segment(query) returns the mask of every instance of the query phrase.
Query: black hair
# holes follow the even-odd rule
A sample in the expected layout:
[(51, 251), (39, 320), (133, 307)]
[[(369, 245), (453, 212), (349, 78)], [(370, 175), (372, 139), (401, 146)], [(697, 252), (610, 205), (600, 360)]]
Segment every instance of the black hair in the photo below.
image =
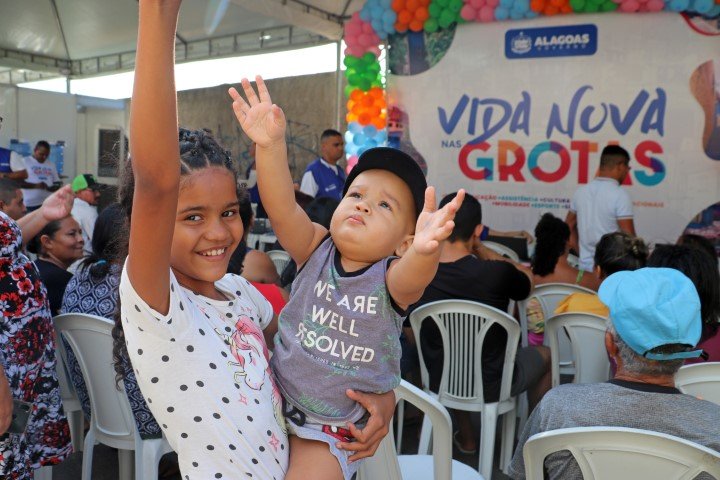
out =
[(50, 143), (45, 140), (41, 140), (37, 142), (34, 148), (34, 150), (37, 150), (39, 148), (46, 148), (49, 152), (51, 148)]
[(686, 275), (694, 284), (700, 299), (702, 323), (714, 332), (717, 330), (720, 313), (720, 276), (716, 257), (709, 256), (705, 251), (693, 246), (685, 245), (678, 245), (662, 244), (656, 246), (648, 261), (648, 267), (663, 267), (676, 269)]
[(322, 132), (322, 133), (320, 138), (321, 142), (331, 137), (342, 137), (343, 135), (338, 131), (334, 129), (327, 129)]
[(334, 212), (339, 204), (338, 200), (328, 197), (320, 197), (313, 200), (304, 207), (304, 209), (311, 221), (315, 222), (329, 229), (331, 219)]
[(644, 241), (640, 238), (632, 236), (624, 232), (612, 232), (602, 236), (596, 247), (594, 258), (595, 266), (600, 267), (602, 274), (606, 277), (619, 271), (632, 271), (646, 266), (648, 253), (648, 248)]
[(248, 234), (253, 215), (252, 206), (251, 201), (249, 195), (239, 192), (238, 196), (239, 206), (239, 216), (240, 214), (244, 234)]
[(119, 203), (113, 203), (105, 208), (98, 216), (93, 231), (93, 235), (91, 243), (92, 247), (92, 253), (83, 259), (79, 266), (80, 270), (88, 267), (91, 279), (98, 282), (102, 281), (109, 273), (111, 264), (118, 261), (118, 251), (120, 247), (119, 243), (122, 236), (118, 234), (122, 232), (125, 225), (125, 217), (122, 208)]
[(553, 273), (560, 257), (563, 256), (566, 250), (566, 245), (570, 237), (570, 230), (568, 225), (562, 220), (549, 213), (545, 213), (541, 218), (535, 229), (536, 245), (532, 265), (533, 274), (540, 276), (545, 276)]
[(629, 153), (623, 148), (617, 145), (608, 145), (603, 150), (601, 154), (600, 163), (600, 168), (611, 168), (622, 163), (628, 163), (630, 159)]
[[(180, 128), (178, 133), (180, 156), (180, 174), (185, 175), (210, 167), (224, 168), (231, 172), (237, 186), (237, 167), (229, 153), (220, 146), (208, 130), (191, 130)], [(129, 237), (135, 181), (131, 165), (131, 159), (120, 163), (119, 172), (118, 202), (124, 215), (124, 224), (117, 245), (117, 259), (123, 261), (128, 253)], [(120, 315), (120, 300), (114, 318), (115, 325), (112, 332), (113, 340), (113, 360), (116, 376), (118, 382), (125, 377), (126, 371), (122, 363), (129, 362)], [(238, 199), (241, 192), (238, 186)]]
[[(466, 241), (471, 238), (477, 226), (482, 223), (482, 211), (480, 203), (474, 196), (466, 194), (461, 205), (457, 211), (454, 219), (455, 225), (452, 232), (448, 238), (449, 242), (462, 241)], [(441, 200), (438, 208), (442, 208), (455, 198), (458, 192), (454, 192), (447, 195)]]
[(48, 223), (38, 232), (36, 236), (31, 239), (27, 244), (27, 248), (30, 252), (40, 256), (44, 253), (42, 248), (41, 239), (42, 236), (46, 235), (52, 238), (60, 230), (62, 221), (67, 217), (57, 220), (52, 221)]
[(21, 188), (19, 183), (15, 180), (4, 178), (0, 178), (0, 199), (3, 203), (8, 204), (12, 202), (15, 197), (17, 190)]
[(713, 258), (717, 260), (717, 252), (712, 242), (707, 238), (699, 235), (693, 234), (683, 234), (678, 240), (677, 245), (684, 245), (693, 247), (698, 248), (704, 251)]

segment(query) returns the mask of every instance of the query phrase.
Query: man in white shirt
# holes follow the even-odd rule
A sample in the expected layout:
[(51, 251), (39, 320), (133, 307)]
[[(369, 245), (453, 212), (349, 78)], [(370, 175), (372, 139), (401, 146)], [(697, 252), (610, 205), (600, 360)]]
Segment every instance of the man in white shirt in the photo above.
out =
[(604, 234), (619, 231), (635, 236), (632, 201), (629, 195), (621, 186), (631, 168), (629, 164), (630, 158), (628, 152), (620, 146), (610, 145), (602, 150), (598, 176), (588, 184), (580, 187), (574, 194), (566, 220), (571, 232), (571, 246), (580, 252), (580, 267), (586, 271), (592, 271), (596, 244)]
[[(50, 146), (47, 141), (43, 140), (37, 142), (32, 155), (24, 158), (24, 167), (27, 175), (26, 179), (23, 183), (23, 194), (28, 213), (40, 207), (45, 199), (50, 196), (51, 193), (59, 188), (60, 178), (55, 165), (53, 162), (47, 161), (50, 153)], [(18, 165), (11, 167), (16, 174), (22, 170), (14, 170), (20, 166)]]
[(321, 156), (309, 164), (302, 178), (300, 191), (315, 198), (328, 197), (341, 200), (346, 175), (337, 163), (344, 156), (344, 142), (342, 134), (336, 130), (328, 129), (321, 134)]
[(94, 227), (98, 216), (97, 205), (100, 197), (100, 193), (97, 188), (98, 183), (92, 174), (83, 174), (75, 177), (72, 183), (72, 187), (75, 197), (71, 214), (81, 226), (83, 239), (85, 243), (83, 249), (86, 255), (92, 254), (92, 239)]

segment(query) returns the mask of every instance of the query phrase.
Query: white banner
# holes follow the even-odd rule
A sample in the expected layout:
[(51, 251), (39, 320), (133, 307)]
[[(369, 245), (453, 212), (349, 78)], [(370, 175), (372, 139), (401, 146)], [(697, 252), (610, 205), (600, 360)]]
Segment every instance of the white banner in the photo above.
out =
[(592, 180), (598, 168), (600, 153), (607, 144), (618, 143), (630, 152), (632, 171), (625, 183), (635, 204), (635, 223), (638, 234), (651, 242), (674, 242), (691, 218), (720, 199), (720, 145), (720, 58), (720, 37), (697, 32), (680, 14), (571, 15), (527, 21), (460, 25), (445, 56), (431, 68), (412, 76), (389, 76), (389, 102), (407, 113), (406, 135), (427, 164), (429, 183), (436, 186), (439, 196), (463, 187), (482, 201), (484, 223), (498, 230), (533, 229), (541, 214), (548, 211), (564, 219), (572, 195), (578, 186)]

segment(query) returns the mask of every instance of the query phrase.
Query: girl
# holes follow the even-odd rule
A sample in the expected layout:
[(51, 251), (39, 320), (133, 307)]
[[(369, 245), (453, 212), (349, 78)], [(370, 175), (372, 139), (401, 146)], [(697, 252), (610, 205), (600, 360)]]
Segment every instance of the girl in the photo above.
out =
[[(120, 315), (127, 351), (145, 399), (173, 449), (177, 452), (183, 479), (242, 478), (283, 479), (288, 464), (288, 441), (276, 400), (279, 396), (268, 366), (267, 350), (260, 330), (273, 322), (272, 308), (243, 278), (225, 274), (230, 256), (243, 236), (232, 160), (214, 140), (202, 132), (181, 132), (178, 150), (177, 110), (173, 74), (174, 38), (180, 0), (141, 0), (136, 72), (130, 123), (132, 175), (121, 189), (121, 197), (132, 196), (132, 204), (125, 207), (130, 219), (129, 253), (120, 279)], [(394, 405), (392, 394), (367, 405), (375, 420), (362, 432), (359, 456), (371, 455), (387, 429)], [(349, 391), (348, 396), (364, 400), (369, 397)]]

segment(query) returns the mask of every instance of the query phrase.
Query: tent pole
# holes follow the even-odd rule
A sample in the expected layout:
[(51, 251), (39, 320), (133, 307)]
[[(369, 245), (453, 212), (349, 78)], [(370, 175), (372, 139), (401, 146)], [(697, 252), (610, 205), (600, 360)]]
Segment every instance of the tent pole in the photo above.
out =
[(337, 58), (336, 81), (336, 128), (339, 132), (342, 126), (343, 88), (343, 79), (341, 67), (342, 55), (342, 40), (338, 40), (337, 45)]

